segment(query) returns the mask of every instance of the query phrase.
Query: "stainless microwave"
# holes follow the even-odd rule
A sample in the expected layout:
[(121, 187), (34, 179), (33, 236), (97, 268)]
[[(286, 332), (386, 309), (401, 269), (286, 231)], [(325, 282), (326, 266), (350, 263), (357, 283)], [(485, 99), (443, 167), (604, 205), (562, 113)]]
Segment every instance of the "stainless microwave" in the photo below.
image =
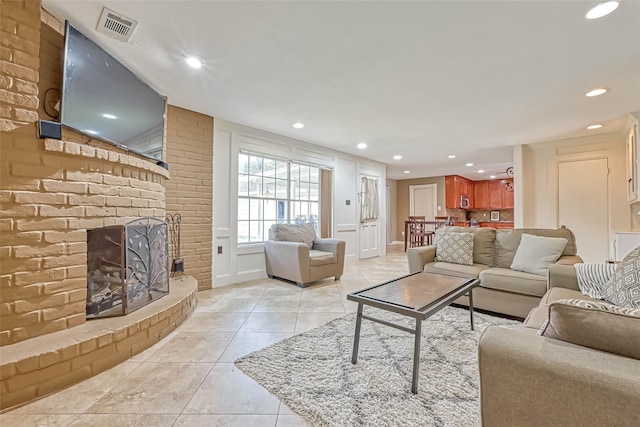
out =
[(460, 198), (460, 208), (463, 209), (468, 209), (469, 207), (469, 199), (467, 196), (463, 195), (461, 195)]

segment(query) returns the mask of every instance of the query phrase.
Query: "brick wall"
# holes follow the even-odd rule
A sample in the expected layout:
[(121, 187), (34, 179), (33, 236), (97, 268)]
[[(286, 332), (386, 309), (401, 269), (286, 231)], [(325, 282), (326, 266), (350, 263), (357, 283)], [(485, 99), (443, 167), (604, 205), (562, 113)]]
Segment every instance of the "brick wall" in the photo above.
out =
[(166, 160), (169, 164), (171, 178), (166, 184), (166, 203), (167, 213), (179, 212), (182, 217), (181, 241), (182, 245), (181, 255), (185, 262), (185, 272), (197, 279), (199, 289), (210, 289), (212, 285), (212, 203), (213, 181), (213, 118), (208, 116), (169, 105), (167, 113)]

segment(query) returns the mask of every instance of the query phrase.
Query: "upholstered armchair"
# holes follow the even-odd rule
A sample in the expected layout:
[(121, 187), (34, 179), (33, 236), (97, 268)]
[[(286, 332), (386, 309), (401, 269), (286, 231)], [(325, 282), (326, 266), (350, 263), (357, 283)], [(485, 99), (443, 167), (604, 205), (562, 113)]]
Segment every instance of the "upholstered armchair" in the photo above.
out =
[(301, 287), (305, 287), (311, 282), (333, 276), (339, 281), (344, 269), (345, 242), (340, 240), (316, 238), (316, 232), (311, 224), (273, 224), (269, 232), (269, 240), (264, 242), (267, 275), (271, 278), (276, 277), (292, 281)]

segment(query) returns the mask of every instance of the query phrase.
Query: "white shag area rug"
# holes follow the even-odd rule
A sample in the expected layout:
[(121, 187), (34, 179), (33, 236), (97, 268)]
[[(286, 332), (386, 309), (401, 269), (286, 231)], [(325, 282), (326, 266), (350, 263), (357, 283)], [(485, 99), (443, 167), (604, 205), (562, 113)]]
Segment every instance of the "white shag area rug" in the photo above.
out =
[[(284, 340), (236, 360), (235, 365), (314, 426), (480, 426), (477, 344), (482, 331), (489, 326), (516, 327), (518, 322), (475, 312), (475, 331), (470, 330), (469, 312), (463, 308), (446, 307), (423, 323), (418, 395), (410, 393), (414, 336), (408, 333), (363, 319), (358, 360), (357, 365), (351, 363), (356, 314), (352, 313), (319, 327)], [(416, 324), (413, 319), (365, 306), (364, 313), (413, 328)]]

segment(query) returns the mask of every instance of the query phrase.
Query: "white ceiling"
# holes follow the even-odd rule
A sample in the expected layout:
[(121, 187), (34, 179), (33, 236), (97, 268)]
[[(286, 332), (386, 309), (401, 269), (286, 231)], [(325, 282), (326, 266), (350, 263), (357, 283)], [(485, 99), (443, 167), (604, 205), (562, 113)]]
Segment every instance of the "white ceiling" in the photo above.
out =
[[(59, 19), (67, 19), (156, 88), (175, 105), (234, 122), (387, 163), (389, 178), (401, 179), (457, 173), (476, 179), (484, 177), (463, 166), (469, 160), (489, 172), (502, 172), (512, 161), (512, 146), (568, 137), (622, 131), (625, 114), (640, 110), (640, 1), (625, 1), (609, 16), (589, 22), (583, 15), (599, 1), (521, 1), (329, 2), (99, 1), (43, 0), (43, 6)], [(94, 31), (103, 6), (140, 21), (130, 41), (126, 45)], [(189, 69), (183, 58), (193, 52), (205, 60), (202, 70)], [(596, 87), (606, 87), (611, 90), (601, 97), (585, 98), (584, 93)], [(587, 131), (585, 126), (596, 123), (605, 124), (601, 130)], [(304, 122), (304, 130), (293, 129), (292, 123)], [(356, 143), (367, 142), (367, 150), (357, 150)], [(394, 154), (402, 154), (403, 160), (392, 160)]]

